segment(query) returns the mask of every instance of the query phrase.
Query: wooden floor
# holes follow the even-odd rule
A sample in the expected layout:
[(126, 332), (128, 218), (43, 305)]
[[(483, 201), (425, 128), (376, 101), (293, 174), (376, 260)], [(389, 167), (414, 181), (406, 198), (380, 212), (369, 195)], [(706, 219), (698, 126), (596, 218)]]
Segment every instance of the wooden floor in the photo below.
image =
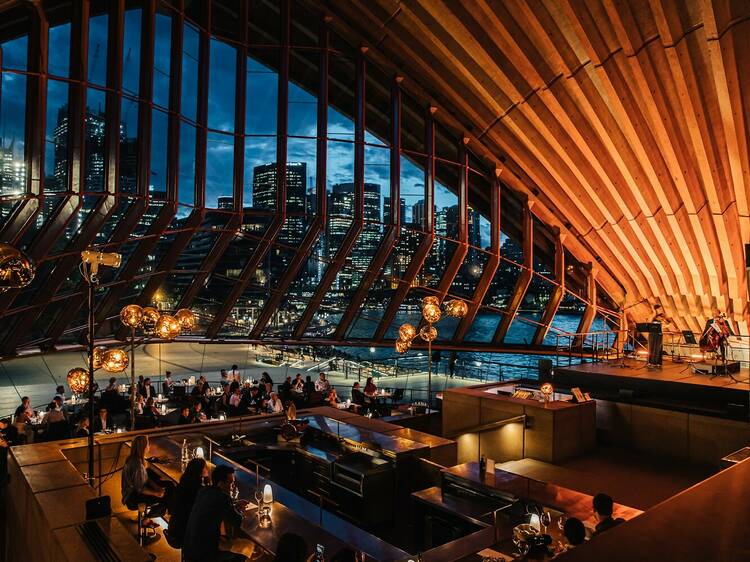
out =
[(627, 359), (623, 361), (614, 361), (595, 363), (588, 363), (577, 365), (556, 367), (554, 371), (569, 373), (573, 375), (578, 374), (637, 379), (641, 381), (657, 381), (711, 387), (719, 389), (723, 388), (729, 390), (742, 390), (747, 391), (750, 387), (750, 370), (744, 368), (738, 373), (732, 375), (736, 380), (725, 375), (717, 376), (705, 374), (694, 373), (689, 362), (674, 362), (666, 358), (660, 368), (647, 367), (646, 361), (634, 359)]

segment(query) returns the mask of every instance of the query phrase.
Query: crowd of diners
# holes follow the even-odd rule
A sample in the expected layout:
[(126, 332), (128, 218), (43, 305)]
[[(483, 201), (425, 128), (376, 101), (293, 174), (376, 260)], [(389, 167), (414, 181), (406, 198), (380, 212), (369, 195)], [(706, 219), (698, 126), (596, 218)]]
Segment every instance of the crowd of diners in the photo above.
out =
[[(226, 465), (216, 465), (210, 473), (206, 460), (194, 457), (187, 465), (177, 485), (163, 479), (148, 466), (149, 441), (147, 436), (139, 435), (133, 439), (129, 453), (122, 470), (121, 485), (122, 501), (124, 505), (147, 504), (152, 517), (163, 517), (169, 523), (164, 535), (171, 547), (181, 550), (182, 559), (186, 562), (240, 562), (247, 559), (244, 555), (230, 551), (228, 543), (236, 537), (243, 520), (247, 515), (248, 501), (241, 499), (233, 499), (232, 491), (236, 487), (234, 469)], [(280, 536), (274, 560), (288, 562), (306, 562), (315, 558), (314, 545), (308, 545), (302, 537), (291, 532)], [(328, 559), (334, 562), (356, 562), (358, 553), (346, 547)], [(159, 525), (152, 519), (145, 519), (142, 525), (154, 529)]]
[(275, 384), (268, 372), (263, 372), (258, 380), (246, 378), (244, 382), (236, 364), (229, 369), (221, 369), (218, 383), (210, 384), (204, 375), (199, 376), (193, 385), (187, 385), (187, 379), (177, 380), (168, 370), (159, 390), (150, 377), (139, 376), (135, 386), (127, 389), (114, 377), (110, 378), (106, 387), (100, 391), (96, 387), (94, 420), (89, 419), (88, 407), (84, 406), (85, 398), (75, 404), (66, 399), (64, 386), (58, 386), (55, 395), (45, 407), (35, 410), (31, 405), (28, 397), (23, 397), (12, 419), (4, 420), (18, 431), (14, 442), (49, 441), (74, 437), (86, 437), (92, 432), (110, 432), (118, 428), (129, 429), (131, 425), (130, 413), (131, 399), (134, 394), (135, 429), (148, 429), (166, 425), (199, 423), (211, 418), (263, 414), (278, 414), (284, 412), (293, 404), (296, 409), (324, 405), (350, 410), (359, 414), (377, 417), (387, 414), (390, 409), (378, 393), (378, 389), (372, 377), (367, 378), (364, 387), (357, 381), (349, 388), (350, 396), (345, 402), (328, 380), (325, 372), (319, 372), (314, 381), (310, 375), (286, 376), (284, 381)]

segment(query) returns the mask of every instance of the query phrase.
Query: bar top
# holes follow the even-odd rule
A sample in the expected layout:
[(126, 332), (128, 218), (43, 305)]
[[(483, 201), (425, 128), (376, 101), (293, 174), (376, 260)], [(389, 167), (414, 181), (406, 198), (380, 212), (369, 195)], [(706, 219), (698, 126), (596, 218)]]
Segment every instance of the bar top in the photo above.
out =
[[(496, 490), (507, 493), (536, 502), (546, 507), (553, 508), (564, 513), (569, 517), (575, 517), (585, 522), (593, 517), (593, 496), (567, 488), (535, 480), (495, 468), (494, 474), (486, 473), (483, 477), (479, 471), (479, 466), (477, 462), (470, 462), (444, 469), (442, 473), (463, 480), (481, 488), (489, 490)], [(629, 520), (643, 513), (641, 510), (615, 503), (612, 516)]]
[[(322, 544), (327, 552), (334, 553), (343, 548), (348, 546), (366, 553), (370, 560), (401, 560), (409, 555), (399, 549), (328, 512), (323, 512), (322, 525), (318, 525), (320, 514), (319, 507), (270, 480), (261, 479), (257, 480), (255, 473), (219, 454), (214, 454), (212, 461), (216, 464), (228, 464), (236, 469), (236, 477), (241, 497), (254, 504), (253, 499), (257, 481), (261, 488), (266, 482), (272, 485), (274, 496), (272, 516), (272, 526), (268, 528), (259, 527), (255, 507), (249, 510), (243, 521), (242, 530), (248, 537), (270, 553), (274, 554), (280, 537), (287, 532), (293, 532), (303, 537), (309, 545)], [(155, 437), (150, 440), (150, 455), (160, 459), (153, 466), (171, 479), (178, 481), (182, 473), (180, 458), (181, 447), (178, 441), (184, 434), (180, 434), (174, 438), (167, 436)]]
[(340, 421), (321, 415), (313, 414), (298, 416), (298, 419), (307, 420), (312, 427), (330, 435), (336, 436), (355, 443), (376, 448), (386, 454), (390, 454), (394, 456), (419, 452), (425, 452), (429, 450), (429, 445), (401, 437), (389, 435), (351, 424), (346, 421)]
[(531, 399), (516, 398), (491, 392), (492, 387), (502, 388), (508, 386), (508, 382), (499, 384), (495, 383), (484, 385), (480, 385), (465, 387), (460, 387), (448, 389), (444, 392), (444, 396), (455, 395), (462, 395), (501, 401), (509, 403), (521, 405), (527, 407), (539, 409), (557, 411), (580, 407), (588, 404), (593, 405), (594, 401), (578, 403), (568, 401), (554, 400), (546, 403)]

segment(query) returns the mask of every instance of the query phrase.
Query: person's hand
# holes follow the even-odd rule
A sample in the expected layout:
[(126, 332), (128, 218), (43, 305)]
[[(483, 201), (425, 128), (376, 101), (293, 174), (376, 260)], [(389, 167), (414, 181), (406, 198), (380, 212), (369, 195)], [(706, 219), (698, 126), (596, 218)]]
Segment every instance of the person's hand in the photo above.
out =
[(164, 488), (160, 488), (157, 493), (157, 496), (161, 498), (163, 498), (165, 495), (166, 490)]
[(248, 510), (250, 506), (250, 502), (248, 500), (244, 499), (239, 499), (234, 502), (236, 508), (240, 511), (246, 511)]

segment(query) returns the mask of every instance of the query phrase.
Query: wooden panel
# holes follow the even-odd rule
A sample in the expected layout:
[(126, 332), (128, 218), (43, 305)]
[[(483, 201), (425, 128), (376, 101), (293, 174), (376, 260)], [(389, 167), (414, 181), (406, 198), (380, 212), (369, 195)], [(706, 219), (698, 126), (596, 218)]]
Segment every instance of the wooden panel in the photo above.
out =
[(556, 413), (550, 410), (538, 409), (531, 411), (527, 410), (528, 420), (528, 428), (525, 432), (524, 449), (524, 456), (551, 463), (555, 462), (553, 448), (555, 427), (554, 418)]
[(497, 462), (504, 462), (521, 458), (523, 457), (523, 424), (519, 422), (514, 422), (482, 433), (480, 446), (482, 454), (488, 458), (493, 459)]
[(443, 424), (443, 435), (450, 435), (454, 434), (465, 428), (475, 427), (480, 424), (480, 416), (479, 399), (471, 396), (466, 396), (445, 391), (443, 401), (443, 410), (442, 414)]
[(535, 214), (565, 235), (565, 246), (580, 262), (598, 264), (597, 282), (627, 313), (630, 321), (648, 321), (660, 304), (669, 328), (699, 330), (716, 309), (727, 312), (736, 329), (748, 333), (748, 301), (742, 244), (750, 239), (748, 99), (750, 76), (747, 72), (750, 2), (614, 2), (606, 0), (527, 2), (523, 0), (458, 2), (371, 0), (331, 0), (335, 27), (366, 41), (382, 60), (404, 75), (403, 89), (426, 96), (446, 114), (456, 116), (474, 150), (499, 169), (509, 186), (527, 196)]
[(658, 456), (679, 459), (688, 459), (688, 414), (638, 406), (632, 406), (633, 445), (635, 449)]
[(703, 416), (689, 415), (689, 459), (691, 463), (719, 466), (722, 457), (743, 447), (750, 443), (750, 424), (742, 421), (727, 420)]

